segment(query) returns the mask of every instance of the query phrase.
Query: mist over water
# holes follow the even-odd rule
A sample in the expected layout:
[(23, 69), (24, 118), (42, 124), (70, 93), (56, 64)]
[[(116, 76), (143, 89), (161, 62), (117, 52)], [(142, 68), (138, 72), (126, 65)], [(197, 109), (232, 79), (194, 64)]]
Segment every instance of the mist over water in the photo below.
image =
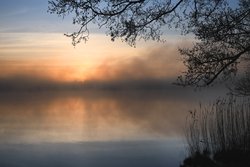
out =
[[(218, 87), (195, 91), (190, 88), (183, 88), (172, 84), (184, 69), (183, 65), (179, 60), (177, 45), (174, 43), (167, 46), (150, 47), (133, 50), (119, 47), (114, 51), (113, 45), (108, 47), (102, 43), (78, 50), (65, 49), (61, 46), (53, 51), (42, 49), (43, 52), (27, 49), (22, 52), (10, 49), (5, 50), (7, 56), (19, 55), (11, 60), (6, 56), (0, 59), (1, 72), (0, 79), (0, 167), (15, 167), (32, 166), (51, 167), (57, 166), (66, 167), (76, 167), (80, 166), (93, 167), (167, 167), (175, 167), (180, 165), (186, 155), (184, 132), (188, 111), (193, 109), (201, 103), (214, 102), (214, 95), (225, 94), (225, 90)], [(178, 43), (182, 46), (189, 46), (189, 41)], [(94, 55), (99, 45), (103, 45), (103, 48), (99, 49), (98, 55)], [(15, 33), (13, 39), (17, 38)], [(89, 59), (92, 55), (93, 59)]]
[(211, 96), (206, 92), (195, 92), (192, 90), (179, 88), (174, 90), (175, 86), (169, 88), (156, 90), (150, 89), (129, 90), (99, 89), (71, 91), (67, 90), (63, 91), (37, 91), (3, 92), (0, 96), (0, 157), (0, 166), (18, 167), (23, 165), (30, 166), (89, 166), (93, 167), (108, 166), (178, 166), (185, 156), (184, 126), (188, 110), (198, 106), (198, 102), (209, 101), (214, 93), (218, 93), (218, 90), (210, 91)]
[(164, 91), (104, 91), (83, 91), (79, 92), (71, 91), (55, 92), (51, 91), (45, 92), (36, 92), (6, 93), (1, 95), (0, 109), (1, 113), (1, 141), (6, 137), (6, 142), (14, 141), (21, 142), (58, 142), (90, 141), (117, 140), (156, 139), (160, 137), (172, 136), (177, 137), (181, 136), (182, 127), (185, 116), (186, 108), (191, 107), (193, 102), (187, 99), (185, 102)]

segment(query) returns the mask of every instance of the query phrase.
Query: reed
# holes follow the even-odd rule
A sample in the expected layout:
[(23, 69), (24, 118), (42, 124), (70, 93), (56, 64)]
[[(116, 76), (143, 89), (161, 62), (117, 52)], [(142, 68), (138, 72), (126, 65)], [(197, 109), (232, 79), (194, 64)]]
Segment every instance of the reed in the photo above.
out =
[(186, 133), (186, 137), (188, 145), (188, 150), (191, 157), (197, 157), (197, 155), (205, 156), (215, 163), (225, 161), (229, 162), (233, 160), (246, 164), (250, 164), (250, 101), (244, 98), (238, 99), (231, 97), (227, 99), (220, 99), (210, 106), (202, 107), (201, 104), (198, 110), (189, 111), (191, 112), (187, 120)]

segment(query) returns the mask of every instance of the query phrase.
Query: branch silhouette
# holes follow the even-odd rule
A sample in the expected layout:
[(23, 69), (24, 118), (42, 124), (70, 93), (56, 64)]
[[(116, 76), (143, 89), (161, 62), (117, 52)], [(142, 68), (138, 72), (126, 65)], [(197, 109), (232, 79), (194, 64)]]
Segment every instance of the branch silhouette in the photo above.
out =
[(82, 41), (86, 42), (89, 38), (89, 25), (94, 24), (106, 30), (106, 34), (110, 36), (113, 42), (118, 38), (127, 43), (131, 46), (135, 47), (137, 41), (141, 39), (148, 40), (163, 41), (162, 36), (167, 32), (166, 29), (177, 29), (183, 34), (193, 34), (197, 40), (192, 48), (183, 48), (179, 50), (183, 58), (183, 62), (187, 68), (183, 75), (179, 76), (177, 80), (177, 85), (187, 86), (191, 85), (197, 87), (210, 85), (221, 76), (226, 79), (236, 73), (238, 64), (242, 57), (249, 57), (250, 51), (250, 6), (249, 0), (238, 0), (238, 5), (231, 5), (228, 0), (180, 0), (176, 1), (166, 0), (165, 1), (159, 0), (93, 0), (50, 0), (49, 3), (48, 11), (59, 16), (64, 17), (67, 15), (73, 16), (73, 24), (79, 25), (78, 31), (65, 35), (72, 38), (72, 44), (76, 45)]

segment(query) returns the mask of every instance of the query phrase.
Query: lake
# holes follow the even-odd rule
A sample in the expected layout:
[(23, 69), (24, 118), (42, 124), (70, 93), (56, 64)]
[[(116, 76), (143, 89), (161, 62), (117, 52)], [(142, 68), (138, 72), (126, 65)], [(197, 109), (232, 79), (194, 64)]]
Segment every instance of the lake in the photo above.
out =
[(184, 135), (185, 121), (189, 110), (198, 106), (200, 102), (205, 103), (210, 101), (214, 98), (214, 94), (218, 94), (218, 90), (195, 92), (193, 90), (178, 88), (179, 89), (155, 90), (112, 91), (108, 90), (76, 91), (41, 91), (9, 92), (1, 93), (0, 98), (0, 167), (16, 167), (31, 166), (52, 167), (57, 166), (64, 167), (68, 166), (73, 167), (83, 166), (92, 167), (101, 167), (105, 166), (112, 167), (123, 167), (127, 166), (132, 167), (175, 167), (180, 165), (187, 154)]

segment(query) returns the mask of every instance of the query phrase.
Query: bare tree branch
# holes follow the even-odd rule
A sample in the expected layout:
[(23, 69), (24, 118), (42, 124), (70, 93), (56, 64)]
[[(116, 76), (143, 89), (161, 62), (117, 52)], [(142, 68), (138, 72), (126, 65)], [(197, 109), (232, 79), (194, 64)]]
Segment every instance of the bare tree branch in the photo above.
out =
[(242, 57), (246, 58), (250, 58), (250, 5), (249, 0), (238, 0), (238, 5), (234, 6), (230, 5), (228, 0), (178, 0), (176, 1), (166, 0), (77, 0), (50, 0), (48, 12), (64, 17), (67, 15), (73, 16), (73, 24), (79, 25), (79, 30), (70, 34), (65, 34), (72, 39), (72, 44), (75, 45), (83, 41), (87, 41), (89, 37), (89, 32), (88, 25), (95, 24), (100, 28), (105, 28), (106, 32), (111, 38), (112, 41), (118, 38), (134, 47), (138, 39), (162, 41), (162, 34), (167, 33), (166, 29), (174, 28), (178, 28), (185, 34), (189, 33), (195, 35), (197, 41), (192, 48), (185, 49), (179, 49), (183, 59), (184, 63), (187, 68), (183, 75), (178, 77), (178, 84), (186, 86), (190, 85), (197, 86), (206, 86), (212, 84), (216, 79), (221, 77), (228, 78), (236, 73), (238, 64)]

